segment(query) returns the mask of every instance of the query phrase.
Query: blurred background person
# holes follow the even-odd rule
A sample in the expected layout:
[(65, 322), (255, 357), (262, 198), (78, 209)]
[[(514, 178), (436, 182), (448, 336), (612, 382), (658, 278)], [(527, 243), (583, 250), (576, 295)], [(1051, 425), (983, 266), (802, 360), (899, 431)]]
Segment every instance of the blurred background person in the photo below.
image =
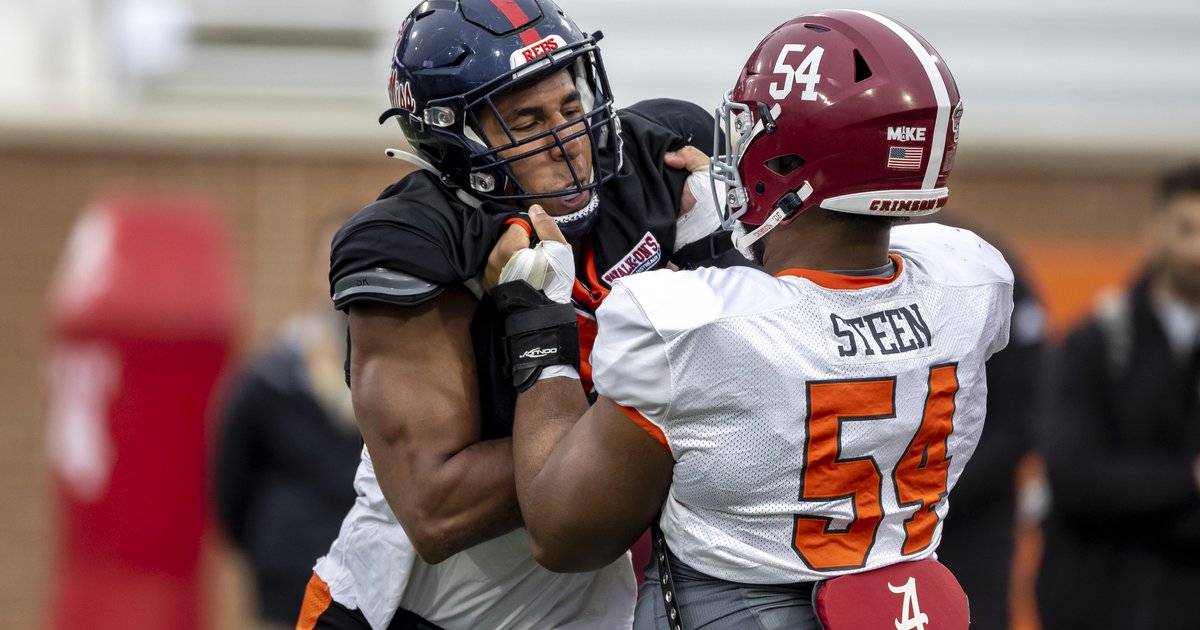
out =
[(1045, 630), (1069, 629), (1176, 630), (1200, 628), (1200, 612), (1194, 600), (1200, 588), (1200, 354), (1200, 164), (1195, 163), (1166, 174), (1162, 179), (1149, 237), (1150, 253), (1145, 269), (1124, 292), (1104, 301), (1092, 317), (1070, 332), (1050, 369), (1044, 421), (1040, 426), (1039, 447), (1046, 460), (1052, 499), (1044, 529), (1045, 545), (1037, 585), (1038, 605)]
[(362, 443), (356, 427), (344, 374), (346, 317), (332, 307), (328, 294), (327, 270), (331, 237), (350, 212), (333, 212), (319, 223), (311, 260), (310, 296), (304, 309), (286, 320), (272, 346), (248, 363), (232, 385), (222, 416), (216, 456), (216, 498), (221, 527), (248, 562), (256, 586), (259, 629), (293, 628), (313, 562), (327, 550), (355, 496), (352, 485)]
[(1014, 273), (1013, 306), (1009, 344), (987, 361), (987, 419), (977, 448), (955, 487), (953, 508), (949, 513), (938, 550), (938, 559), (953, 571), (969, 598), (973, 630), (1007, 630), (1010, 626), (1010, 589), (1016, 539), (1018, 468), (1031, 449), (1031, 438), (1045, 344), (1045, 316), (1041, 301), (1031, 285), (1030, 277), (1013, 250), (987, 232), (957, 222), (949, 212), (945, 223), (974, 230), (1000, 249)]

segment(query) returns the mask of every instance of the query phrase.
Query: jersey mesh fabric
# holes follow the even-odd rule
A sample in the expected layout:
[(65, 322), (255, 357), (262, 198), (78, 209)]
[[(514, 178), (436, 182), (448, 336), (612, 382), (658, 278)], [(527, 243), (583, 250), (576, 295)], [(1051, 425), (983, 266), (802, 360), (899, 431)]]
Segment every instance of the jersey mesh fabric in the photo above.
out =
[[(858, 290), (829, 289), (800, 277), (774, 277), (748, 269), (646, 274), (622, 281), (600, 312), (600, 334), (595, 355), (597, 391), (624, 406), (636, 408), (664, 432), (676, 461), (673, 483), (661, 522), (668, 544), (684, 563), (712, 576), (733, 581), (764, 584), (815, 580), (928, 556), (934, 551), (949, 501), (937, 502), (938, 523), (930, 545), (904, 556), (905, 523), (917, 506), (900, 507), (892, 474), (922, 422), (932, 366), (955, 364), (958, 382), (949, 453), (948, 487), (952, 487), (974, 449), (983, 426), (986, 395), (983, 361), (1006, 342), (1011, 300), (1011, 274), (997, 252), (971, 233), (937, 226), (915, 226), (901, 237), (902, 269), (893, 282)], [(831, 518), (830, 529), (843, 530), (856, 514), (852, 498), (808, 502), (802, 498), (810, 383), (856, 380), (892, 381), (894, 416), (869, 419), (841, 419), (836, 448), (838, 461), (871, 458), (880, 472), (879, 501), (883, 516), (863, 565), (814, 570), (793, 547), (797, 515)], [(835, 333), (834, 316), (848, 322), (869, 313), (917, 312), (929, 328), (929, 344), (886, 355), (880, 350), (889, 342), (915, 346), (927, 337), (897, 314), (897, 327), (882, 340), (853, 333), (857, 351), (844, 357), (850, 342)], [(623, 372), (631, 365), (647, 373), (669, 373), (670, 386), (644, 387)], [(839, 408), (854, 409), (859, 401), (841, 399)], [(952, 259), (958, 266), (951, 274), (943, 270)]]

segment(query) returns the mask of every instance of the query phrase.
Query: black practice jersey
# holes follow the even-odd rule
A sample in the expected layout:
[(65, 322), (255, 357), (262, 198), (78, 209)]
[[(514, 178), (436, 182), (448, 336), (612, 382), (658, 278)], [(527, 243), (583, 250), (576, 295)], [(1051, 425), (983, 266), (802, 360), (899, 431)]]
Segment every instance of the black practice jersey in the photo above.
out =
[[(477, 209), (463, 202), (433, 174), (418, 170), (386, 189), (378, 200), (361, 211), (343, 226), (333, 240), (330, 279), (336, 308), (347, 310), (360, 301), (372, 301), (407, 306), (429, 301), (450, 286), (465, 285), (481, 298), (471, 326), (483, 412), (483, 439), (510, 436), (516, 395), (509, 378), (503, 374), (503, 323), (488, 295), (480, 295), (478, 280), (486, 266), (488, 256), (508, 220), (522, 214), (525, 209), (487, 201)], [(676, 223), (686, 171), (665, 167), (663, 155), (684, 145), (686, 139), (646, 115), (665, 118), (681, 110), (699, 109), (678, 101), (658, 100), (653, 111), (620, 111), (623, 159), (618, 175), (597, 189), (598, 214), (590, 232), (575, 244), (577, 282), (572, 296), (579, 316), (583, 363), (580, 374), (590, 391), (590, 353), (595, 334), (594, 312), (618, 277), (663, 267), (673, 249)], [(711, 125), (688, 135), (711, 134)]]

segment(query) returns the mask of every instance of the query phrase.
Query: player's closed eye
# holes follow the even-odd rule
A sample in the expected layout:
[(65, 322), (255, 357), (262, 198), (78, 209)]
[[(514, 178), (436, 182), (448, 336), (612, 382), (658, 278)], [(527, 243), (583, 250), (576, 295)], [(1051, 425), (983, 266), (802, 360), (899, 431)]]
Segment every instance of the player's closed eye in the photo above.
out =
[(521, 140), (535, 133), (541, 125), (540, 121), (534, 120), (528, 120), (518, 124), (510, 125), (509, 128), (514, 140)]

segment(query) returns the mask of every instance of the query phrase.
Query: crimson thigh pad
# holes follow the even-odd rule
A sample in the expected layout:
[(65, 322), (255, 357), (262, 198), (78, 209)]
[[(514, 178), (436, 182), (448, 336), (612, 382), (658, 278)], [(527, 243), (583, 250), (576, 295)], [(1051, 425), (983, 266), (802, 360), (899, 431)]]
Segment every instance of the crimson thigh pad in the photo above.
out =
[(969, 610), (967, 597), (953, 574), (934, 558), (919, 561), (899, 563), (871, 571), (841, 576), (818, 583), (813, 594), (813, 607), (824, 630), (860, 630), (866, 628), (877, 628), (903, 630), (966, 630), (969, 624)]

